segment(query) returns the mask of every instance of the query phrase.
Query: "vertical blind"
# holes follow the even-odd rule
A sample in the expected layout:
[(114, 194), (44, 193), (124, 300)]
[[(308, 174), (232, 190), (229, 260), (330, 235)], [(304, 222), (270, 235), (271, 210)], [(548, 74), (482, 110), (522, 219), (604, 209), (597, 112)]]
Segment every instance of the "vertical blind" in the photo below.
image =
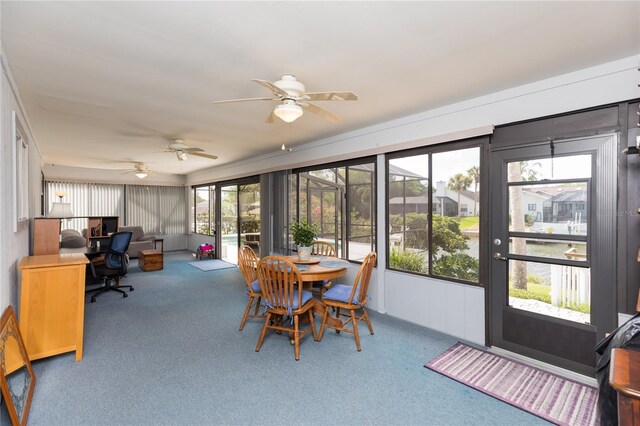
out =
[(124, 200), (124, 185), (105, 184), (93, 183), (78, 183), (50, 181), (46, 183), (46, 205), (49, 211), (53, 202), (60, 202), (55, 192), (60, 190), (66, 193), (61, 202), (70, 203), (73, 216), (123, 216), (125, 211)]
[(126, 192), (127, 205), (126, 214), (126, 223), (132, 225), (141, 225), (146, 233), (163, 234), (185, 234), (187, 226), (186, 217), (187, 207), (185, 189), (180, 187), (126, 185)]
[[(186, 194), (183, 187), (152, 186), (142, 185), (127, 185), (47, 181), (46, 186), (46, 210), (49, 211), (53, 202), (63, 202), (71, 204), (73, 216), (120, 216), (120, 226), (130, 225), (137, 225), (142, 226), (145, 233), (164, 234), (186, 234)], [(73, 220), (66, 227), (75, 228), (85, 226), (84, 222), (76, 224)], [(57, 190), (65, 191), (66, 195), (60, 201), (55, 194)]]

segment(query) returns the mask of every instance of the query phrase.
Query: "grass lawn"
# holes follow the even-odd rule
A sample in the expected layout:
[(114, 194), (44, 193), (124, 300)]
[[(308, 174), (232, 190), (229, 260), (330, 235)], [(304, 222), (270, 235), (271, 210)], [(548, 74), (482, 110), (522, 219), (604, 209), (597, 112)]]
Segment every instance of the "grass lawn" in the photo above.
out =
[(471, 230), (478, 230), (479, 228), (479, 216), (467, 216), (469, 217), (464, 217), (460, 218), (459, 223), (460, 230), (470, 229)]
[[(527, 290), (509, 288), (509, 296), (524, 299), (532, 299), (551, 304), (550, 286), (529, 282), (527, 285)], [(588, 314), (590, 313), (590, 306), (587, 304), (581, 304), (579, 305), (563, 306), (564, 308)]]

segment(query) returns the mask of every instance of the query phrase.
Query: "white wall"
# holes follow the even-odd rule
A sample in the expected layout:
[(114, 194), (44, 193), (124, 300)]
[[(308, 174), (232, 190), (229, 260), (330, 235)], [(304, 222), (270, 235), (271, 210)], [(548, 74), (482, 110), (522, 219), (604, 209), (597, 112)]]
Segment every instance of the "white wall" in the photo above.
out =
[(6, 63), (4, 50), (1, 59), (2, 71), (2, 76), (0, 92), (0, 197), (2, 201), (0, 207), (0, 308), (2, 312), (10, 303), (18, 312), (19, 308), (19, 282), (20, 276), (17, 266), (21, 258), (29, 254), (30, 234), (30, 221), (21, 222), (17, 226), (17, 232), (14, 231), (13, 180), (13, 154), (12, 111), (16, 111), (18, 117), (21, 122), (29, 142), (29, 217), (39, 216), (40, 210), (40, 202), (42, 159), (35, 139), (33, 135), (13, 83), (13, 79)]
[[(447, 106), (299, 146), (290, 153), (277, 152), (232, 164), (196, 172), (187, 176), (186, 185), (201, 184), (273, 171), (387, 152), (491, 133), (494, 126), (628, 100), (640, 97), (640, 90), (637, 86), (640, 56), (635, 56)], [(485, 292), (483, 288), (391, 271), (386, 271), (382, 268), (385, 264), (384, 185), (378, 187), (378, 267), (372, 278), (369, 305), (372, 309), (464, 339), (481, 344), (485, 343)], [(379, 183), (384, 183), (384, 170), (379, 172)], [(345, 282), (353, 279), (354, 272), (350, 270)], [(379, 156), (378, 166), (384, 165)]]

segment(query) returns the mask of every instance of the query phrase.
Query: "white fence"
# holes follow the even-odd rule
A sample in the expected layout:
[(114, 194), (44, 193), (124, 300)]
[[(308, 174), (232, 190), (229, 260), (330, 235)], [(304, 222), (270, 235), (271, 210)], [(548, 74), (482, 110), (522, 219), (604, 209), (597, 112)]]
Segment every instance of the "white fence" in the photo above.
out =
[(551, 299), (552, 305), (564, 307), (567, 306), (574, 306), (584, 304), (590, 305), (590, 269), (559, 265), (551, 265)]

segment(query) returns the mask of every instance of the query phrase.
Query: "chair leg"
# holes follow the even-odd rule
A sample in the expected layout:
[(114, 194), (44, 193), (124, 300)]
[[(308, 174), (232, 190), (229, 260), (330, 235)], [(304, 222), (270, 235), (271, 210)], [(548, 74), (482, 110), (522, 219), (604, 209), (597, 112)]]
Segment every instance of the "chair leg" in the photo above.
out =
[(365, 308), (363, 306), (362, 308), (363, 312), (363, 316), (365, 319), (369, 329), (371, 335), (374, 335), (373, 329), (369, 319), (368, 314)]
[(265, 318), (265, 321), (263, 325), (261, 333), (259, 337), (255, 351), (257, 352), (260, 350), (268, 325), (271, 318), (271, 314), (272, 313), (268, 312)]
[(352, 309), (351, 311), (350, 309), (351, 314), (351, 318), (353, 326), (353, 330), (356, 342), (357, 350), (361, 351), (360, 341), (358, 331), (357, 322), (355, 312), (356, 311)]
[(294, 350), (295, 360), (298, 361), (299, 359), (300, 353), (299, 340), (300, 336), (299, 329), (299, 317), (298, 315), (294, 315)]
[(315, 328), (315, 324), (313, 311), (312, 309), (308, 310), (310, 325), (312, 329), (312, 333), (314, 341), (318, 341), (318, 335)]
[(258, 297), (256, 302), (255, 307), (254, 315), (258, 315), (259, 309), (260, 307), (261, 297)]
[[(340, 309), (339, 307), (335, 307), (336, 313), (336, 317), (339, 321), (340, 319)], [(335, 330), (337, 334), (339, 334), (341, 330), (337, 329)]]
[(253, 296), (249, 296), (249, 300), (242, 319), (241, 322), (240, 326), (239, 331), (242, 331), (249, 314), (253, 301)]
[(320, 331), (319, 334), (318, 341), (321, 341), (323, 337), (329, 308), (327, 305), (323, 314)]

